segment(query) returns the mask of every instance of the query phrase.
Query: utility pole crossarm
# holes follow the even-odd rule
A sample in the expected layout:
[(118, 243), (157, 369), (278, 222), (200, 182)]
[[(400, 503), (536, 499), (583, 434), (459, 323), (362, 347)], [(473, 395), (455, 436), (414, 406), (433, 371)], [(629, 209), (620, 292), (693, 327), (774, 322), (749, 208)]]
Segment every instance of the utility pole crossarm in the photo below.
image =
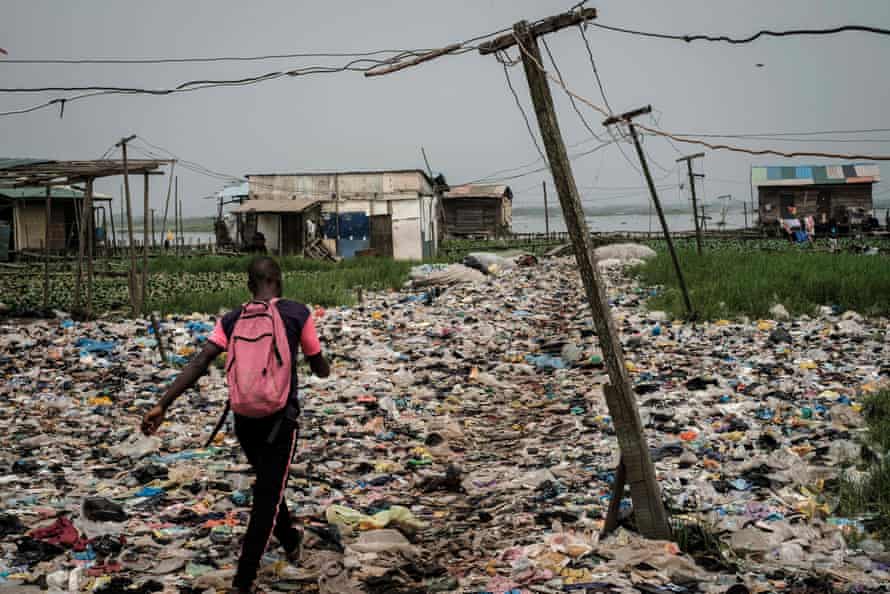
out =
[(676, 162), (681, 162), (693, 160), (698, 158), (702, 158), (706, 155), (705, 154), (704, 152), (699, 152), (701, 153), (698, 153), (686, 156), (676, 159)]
[[(529, 32), (533, 37), (555, 32), (559, 30), (597, 18), (597, 12), (596, 8), (585, 8), (579, 11), (573, 11), (550, 17), (542, 20), (530, 27)], [(487, 55), (509, 48), (516, 44), (515, 33), (507, 33), (480, 45), (479, 50), (480, 54)]]
[(628, 122), (641, 115), (645, 115), (651, 113), (652, 109), (652, 105), (648, 105), (641, 108), (620, 114), (613, 115), (602, 122), (603, 127), (607, 127), (620, 122)]

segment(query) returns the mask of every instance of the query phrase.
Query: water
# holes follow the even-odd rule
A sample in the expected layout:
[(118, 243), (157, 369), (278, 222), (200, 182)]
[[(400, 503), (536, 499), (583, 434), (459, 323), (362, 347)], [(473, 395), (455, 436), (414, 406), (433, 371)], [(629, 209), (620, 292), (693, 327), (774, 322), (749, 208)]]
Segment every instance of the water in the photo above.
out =
[[(186, 246), (190, 245), (215, 243), (215, 234), (211, 231), (205, 232), (183, 232), (184, 243)], [(128, 235), (125, 230), (124, 232), (118, 230), (116, 234), (117, 242), (117, 246), (124, 246), (128, 245)], [(134, 239), (136, 243), (141, 245), (143, 238), (142, 230), (134, 231)], [(163, 245), (163, 236), (157, 232), (154, 240), (157, 245)], [(150, 234), (148, 242), (152, 242), (152, 238)]]
[[(651, 217), (647, 214), (586, 214), (586, 220), (592, 232), (645, 232), (650, 231), (661, 232), (658, 216), (654, 212)], [(535, 210), (524, 208), (513, 215), (513, 232), (518, 233), (534, 233), (546, 231), (544, 212), (543, 208)], [(675, 232), (695, 230), (691, 213), (671, 213), (665, 215), (669, 230)], [(566, 227), (559, 208), (550, 208), (550, 232), (566, 232)], [(745, 227), (745, 217), (743, 212), (730, 211), (726, 215), (726, 229), (740, 229)], [(707, 222), (707, 230), (719, 230), (720, 212), (715, 212)], [(749, 226), (754, 224), (749, 213), (748, 220)]]

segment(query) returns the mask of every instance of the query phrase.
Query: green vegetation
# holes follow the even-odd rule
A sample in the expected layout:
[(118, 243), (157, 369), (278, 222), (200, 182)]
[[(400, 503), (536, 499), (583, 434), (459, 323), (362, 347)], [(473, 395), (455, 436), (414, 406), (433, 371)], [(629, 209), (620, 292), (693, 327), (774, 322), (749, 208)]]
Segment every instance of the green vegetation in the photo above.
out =
[[(221, 309), (228, 309), (247, 300), (248, 295), (246, 271), (250, 256), (230, 257), (219, 256), (185, 257), (162, 256), (150, 260), (149, 308), (166, 313), (216, 313)], [(400, 262), (379, 258), (358, 258), (337, 263), (313, 261), (297, 257), (285, 257), (280, 260), (284, 273), (284, 296), (307, 303), (326, 306), (351, 305), (356, 302), (356, 288), (368, 291), (401, 288), (407, 277), (413, 262)], [(125, 262), (117, 261), (108, 268), (118, 276), (105, 276), (106, 266), (104, 262), (97, 263), (93, 294), (94, 311), (100, 315), (112, 311), (126, 311), (129, 307)], [(39, 309), (42, 305), (43, 286), (39, 265), (31, 269), (39, 274), (5, 275), (0, 278), (0, 300), (17, 310)], [(51, 275), (50, 307), (70, 311), (73, 307), (73, 274), (69, 271)], [(53, 270), (64, 270), (61, 265)]]
[(868, 429), (865, 446), (874, 450), (876, 457), (869, 456), (869, 462), (863, 464), (865, 473), (861, 479), (843, 478), (838, 485), (838, 515), (850, 517), (865, 517), (864, 523), (869, 530), (874, 532), (890, 546), (890, 390), (886, 390), (865, 398), (863, 411)]
[[(781, 303), (793, 314), (811, 314), (820, 304), (855, 310), (865, 315), (885, 315), (890, 313), (890, 276), (887, 272), (890, 260), (883, 256), (869, 256), (845, 253), (836, 254), (789, 249), (783, 252), (751, 251), (740, 253), (731, 250), (715, 251), (707, 250), (701, 257), (692, 249), (683, 246), (678, 253), (693, 305), (702, 319), (715, 319), (739, 316), (766, 317), (774, 304)], [(669, 254), (662, 249), (655, 258), (635, 270), (643, 284), (659, 288), (649, 304), (652, 309), (663, 309), (680, 318), (685, 314), (682, 297)]]
[[(397, 289), (404, 284), (413, 263), (374, 258), (358, 258), (337, 263), (313, 261), (297, 257), (284, 257), (280, 261), (284, 274), (284, 296), (306, 303), (328, 306), (353, 305), (356, 301), (356, 289), (373, 290)], [(211, 256), (209, 257), (180, 260), (177, 273), (177, 258), (164, 258), (152, 263), (151, 269), (164, 270), (166, 274), (176, 274), (188, 277), (204, 278), (209, 285), (204, 289), (199, 285), (188, 291), (154, 292), (149, 307), (164, 312), (196, 312), (215, 313), (222, 309), (228, 309), (249, 299), (246, 270), (250, 257), (230, 258)], [(225, 278), (221, 287), (213, 280)]]

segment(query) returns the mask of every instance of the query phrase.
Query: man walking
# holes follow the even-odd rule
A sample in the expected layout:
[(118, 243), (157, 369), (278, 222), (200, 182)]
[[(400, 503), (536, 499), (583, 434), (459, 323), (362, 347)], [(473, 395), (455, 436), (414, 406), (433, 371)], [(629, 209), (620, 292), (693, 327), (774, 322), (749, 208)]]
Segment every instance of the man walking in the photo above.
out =
[(273, 534), (287, 553), (289, 560), (298, 562), (303, 535), (293, 527), (284, 497), (288, 473), (298, 433), (297, 354), (301, 349), (315, 375), (326, 378), (330, 373), (329, 366), (323, 355), (309, 309), (303, 304), (281, 299), (282, 287), (281, 269), (271, 257), (259, 256), (250, 261), (248, 286), (252, 294), (251, 302), (226, 314), (217, 324), (205, 347), (179, 375), (160, 400), (142, 419), (142, 432), (152, 435), (160, 426), (168, 409), (176, 398), (197, 382), (218, 355), (227, 350), (226, 374), (229, 391), (229, 403), (234, 413), (236, 435), (256, 475), (251, 513), (231, 592), (242, 593), (252, 592), (260, 561)]

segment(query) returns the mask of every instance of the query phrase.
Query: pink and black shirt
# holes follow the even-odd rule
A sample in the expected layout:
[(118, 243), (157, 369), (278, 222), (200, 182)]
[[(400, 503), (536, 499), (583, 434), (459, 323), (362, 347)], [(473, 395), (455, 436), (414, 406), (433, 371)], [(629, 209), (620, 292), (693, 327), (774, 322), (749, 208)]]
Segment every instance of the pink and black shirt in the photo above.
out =
[[(305, 357), (310, 357), (321, 353), (321, 348), (314, 323), (309, 308), (303, 304), (296, 302), (282, 299), (277, 302), (278, 309), (285, 326), (289, 346), (293, 361), (293, 368), (289, 400), (296, 405), (298, 401), (297, 353), (302, 352)], [(226, 351), (228, 347), (228, 338), (231, 334), (235, 324), (243, 311), (240, 307), (229, 312), (218, 320), (208, 340)]]

